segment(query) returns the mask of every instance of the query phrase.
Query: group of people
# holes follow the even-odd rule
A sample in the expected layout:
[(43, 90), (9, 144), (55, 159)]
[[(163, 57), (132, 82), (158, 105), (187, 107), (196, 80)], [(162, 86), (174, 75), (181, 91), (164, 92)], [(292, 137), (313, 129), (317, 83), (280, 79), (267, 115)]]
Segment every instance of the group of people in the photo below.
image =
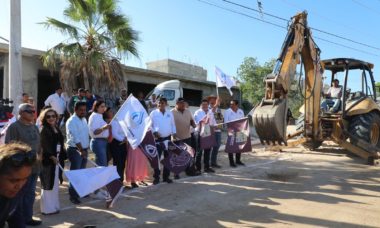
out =
[[(140, 148), (132, 149), (118, 121), (112, 121), (115, 109), (106, 106), (105, 101), (83, 89), (69, 99), (65, 99), (62, 95), (62, 88), (57, 88), (56, 92), (48, 97), (36, 123), (36, 110), (33, 104), (23, 102), (19, 107), (17, 120), (8, 127), (5, 137), (5, 144), (0, 150), (14, 147), (14, 155), (10, 154), (3, 159), (23, 158), (19, 162), (30, 167), (30, 174), (12, 190), (12, 194), (17, 196), (17, 208), (12, 200), (2, 200), (10, 198), (0, 191), (0, 206), (7, 205), (9, 216), (0, 213), (0, 226), (6, 219), (11, 226), (16, 219), (19, 224), (34, 226), (40, 225), (42, 221), (33, 219), (33, 207), (38, 176), (41, 182), (41, 198), (40, 205), (41, 211), (44, 215), (59, 213), (60, 207), (58, 195), (59, 184), (63, 182), (62, 171), (66, 160), (70, 160), (70, 170), (83, 169), (87, 166), (89, 151), (94, 153), (96, 166), (108, 166), (111, 160), (116, 167), (121, 181), (135, 188), (141, 185), (148, 185), (145, 181), (149, 174), (148, 161)], [(140, 95), (140, 102), (149, 114), (152, 121), (151, 129), (156, 141), (159, 156), (168, 157), (167, 148), (159, 143), (168, 140), (176, 142), (183, 142), (195, 148), (196, 153), (195, 160), (186, 170), (187, 175), (200, 175), (202, 171), (202, 154), (203, 156), (203, 171), (210, 173), (221, 167), (218, 162), (218, 153), (221, 142), (221, 127), (224, 123), (245, 117), (243, 111), (238, 108), (238, 100), (231, 100), (229, 109), (225, 111), (223, 116), (219, 107), (219, 99), (215, 96), (210, 96), (202, 101), (199, 109), (192, 115), (188, 108), (187, 102), (182, 98), (178, 98), (175, 107), (169, 111), (166, 98), (162, 97), (145, 102), (144, 97)], [(201, 149), (199, 145), (200, 133), (200, 122), (206, 118), (215, 132), (216, 145), (211, 148)], [(70, 201), (75, 204), (81, 203), (80, 198), (71, 184), (68, 189)], [(123, 89), (115, 102), (115, 107), (120, 108), (127, 98), (127, 90)], [(234, 160), (233, 154), (229, 154), (230, 167), (243, 164), (239, 153)], [(167, 167), (162, 167), (162, 181), (169, 183), (173, 182)], [(153, 173), (153, 184), (160, 183), (161, 169), (155, 169)], [(64, 120), (66, 111), (70, 112), (70, 116), (65, 122), (65, 136), (60, 127)], [(105, 192), (100, 189), (93, 193), (98, 197), (105, 196)], [(0, 162), (0, 175), (8, 175), (8, 171), (3, 174), (3, 162)], [(33, 162), (26, 162), (27, 158), (33, 158)], [(14, 168), (18, 170), (21, 164)], [(35, 162), (36, 158), (42, 162)], [(175, 179), (180, 178), (178, 174)]]

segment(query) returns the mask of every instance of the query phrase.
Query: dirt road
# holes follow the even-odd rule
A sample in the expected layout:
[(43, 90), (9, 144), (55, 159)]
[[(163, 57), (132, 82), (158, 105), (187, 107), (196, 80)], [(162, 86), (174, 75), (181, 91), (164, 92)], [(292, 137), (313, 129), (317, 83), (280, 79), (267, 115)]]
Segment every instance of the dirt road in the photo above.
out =
[(264, 147), (256, 148), (253, 153), (246, 154), (242, 157), (247, 166), (231, 169), (226, 163), (227, 157), (222, 153), (223, 168), (215, 174), (189, 178), (183, 178), (172, 184), (162, 184), (125, 192), (112, 210), (106, 210), (102, 201), (86, 198), (81, 206), (72, 206), (68, 200), (66, 188), (62, 189), (61, 201), (63, 209), (59, 215), (41, 216), (44, 226), (61, 227), (79, 227), (90, 224), (100, 227), (145, 227), (149, 225), (155, 227), (286, 227), (290, 226), (303, 227), (380, 227), (380, 167), (367, 166), (362, 159), (347, 156), (343, 150), (328, 146), (317, 152), (309, 152), (301, 148), (293, 149), (288, 149), (282, 153), (270, 151), (265, 151)]

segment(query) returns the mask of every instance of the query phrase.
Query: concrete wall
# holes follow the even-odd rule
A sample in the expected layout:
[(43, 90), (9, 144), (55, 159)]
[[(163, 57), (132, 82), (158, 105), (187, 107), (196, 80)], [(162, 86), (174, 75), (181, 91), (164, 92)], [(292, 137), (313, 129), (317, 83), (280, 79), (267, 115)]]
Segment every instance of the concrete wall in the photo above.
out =
[[(36, 100), (38, 93), (38, 79), (37, 75), (39, 69), (42, 69), (42, 64), (38, 57), (30, 56), (23, 56), (22, 61), (23, 92), (27, 93)], [(7, 54), (2, 53), (0, 59), (0, 67), (4, 67), (4, 80), (3, 97), (8, 99), (9, 95), (9, 59)], [(16, 99), (21, 99), (21, 95)]]
[(203, 81), (207, 81), (207, 70), (203, 69), (203, 68), (198, 66), (185, 63), (169, 59), (163, 59), (165, 60), (160, 60), (147, 63), (147, 69), (150, 70), (162, 72), (179, 76), (179, 78), (183, 77), (184, 78), (199, 80)]

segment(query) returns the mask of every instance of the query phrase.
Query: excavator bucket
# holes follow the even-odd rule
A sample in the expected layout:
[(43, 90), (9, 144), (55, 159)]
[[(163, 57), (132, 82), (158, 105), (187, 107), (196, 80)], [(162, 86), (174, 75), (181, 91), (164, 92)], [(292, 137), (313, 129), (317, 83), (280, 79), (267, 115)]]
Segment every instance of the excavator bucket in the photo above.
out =
[(261, 103), (255, 110), (252, 117), (254, 126), (262, 144), (267, 143), (268, 145), (272, 143), (274, 146), (277, 142), (280, 146), (283, 142), (287, 146), (286, 135), (286, 130), (287, 124), (286, 120), (287, 114), (287, 99), (274, 99), (276, 100), (262, 101)]

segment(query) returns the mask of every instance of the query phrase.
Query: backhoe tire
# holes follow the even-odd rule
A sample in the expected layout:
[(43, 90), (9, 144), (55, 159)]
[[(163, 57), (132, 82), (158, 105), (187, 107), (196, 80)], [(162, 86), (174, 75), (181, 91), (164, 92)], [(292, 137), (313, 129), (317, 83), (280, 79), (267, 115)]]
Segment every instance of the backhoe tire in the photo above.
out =
[[(302, 144), (306, 149), (313, 151), (317, 149), (322, 145), (323, 141), (309, 141)], [(304, 114), (301, 114), (297, 120), (296, 123), (296, 127), (297, 131), (304, 129)]]
[[(380, 147), (380, 116), (378, 113), (374, 112), (370, 112), (365, 114), (354, 116), (350, 122), (349, 128), (349, 132), (354, 136), (358, 138), (375, 146), (376, 146)], [(352, 137), (350, 140), (353, 145), (357, 145), (359, 141)], [(367, 148), (362, 148), (365, 149)]]

